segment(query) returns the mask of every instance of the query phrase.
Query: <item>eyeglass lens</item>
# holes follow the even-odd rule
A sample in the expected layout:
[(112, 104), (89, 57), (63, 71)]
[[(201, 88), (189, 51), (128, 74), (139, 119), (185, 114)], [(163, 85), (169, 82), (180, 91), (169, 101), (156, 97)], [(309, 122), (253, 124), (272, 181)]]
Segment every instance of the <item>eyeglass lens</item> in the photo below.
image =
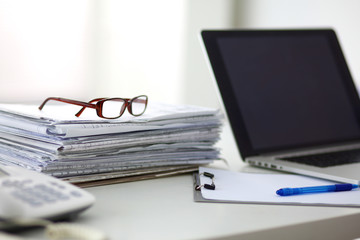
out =
[[(125, 100), (118, 98), (116, 99), (110, 99), (103, 102), (102, 109), (102, 115), (107, 118), (116, 118), (122, 115), (125, 110), (126, 104), (125, 105)], [(134, 98), (129, 101), (129, 104), (131, 104), (131, 111), (130, 113), (135, 116), (139, 116), (139, 115), (143, 114), (146, 108), (147, 98), (146, 96), (141, 96)]]
[(120, 116), (124, 111), (125, 105), (125, 101), (121, 99), (111, 99), (103, 102), (102, 109), (102, 115), (107, 118), (116, 118)]
[(133, 98), (131, 101), (131, 110), (133, 115), (138, 116), (144, 113), (145, 109), (146, 109), (147, 97), (145, 96), (138, 96), (140, 97)]

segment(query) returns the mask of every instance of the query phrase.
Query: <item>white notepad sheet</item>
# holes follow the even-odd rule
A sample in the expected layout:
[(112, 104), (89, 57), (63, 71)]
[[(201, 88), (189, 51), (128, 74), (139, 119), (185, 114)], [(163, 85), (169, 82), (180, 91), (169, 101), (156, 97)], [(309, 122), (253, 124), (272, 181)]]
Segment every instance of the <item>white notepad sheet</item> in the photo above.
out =
[(201, 167), (199, 168), (200, 178), (200, 184), (212, 184), (211, 178), (205, 176), (200, 173), (207, 172), (214, 174), (215, 190), (209, 190), (201, 187), (201, 192), (202, 196), (205, 200), (217, 202), (261, 203), (266, 204), (311, 205), (338, 206), (353, 207), (360, 207), (360, 190), (356, 189), (351, 191), (308, 194), (288, 196), (277, 196), (276, 191), (281, 188), (292, 187), (290, 188), (299, 187), (318, 186), (336, 184), (335, 182), (303, 176), (290, 174), (270, 174), (248, 173), (238, 172)]

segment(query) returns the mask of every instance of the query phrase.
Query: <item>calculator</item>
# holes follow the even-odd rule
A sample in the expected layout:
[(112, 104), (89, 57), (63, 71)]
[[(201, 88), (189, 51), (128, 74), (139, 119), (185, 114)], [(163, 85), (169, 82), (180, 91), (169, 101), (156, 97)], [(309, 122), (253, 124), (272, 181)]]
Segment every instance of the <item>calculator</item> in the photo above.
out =
[(12, 219), (36, 219), (59, 220), (71, 218), (93, 205), (95, 201), (95, 197), (85, 190), (56, 178), (31, 170), (15, 166), (10, 166), (0, 165), (0, 222)]

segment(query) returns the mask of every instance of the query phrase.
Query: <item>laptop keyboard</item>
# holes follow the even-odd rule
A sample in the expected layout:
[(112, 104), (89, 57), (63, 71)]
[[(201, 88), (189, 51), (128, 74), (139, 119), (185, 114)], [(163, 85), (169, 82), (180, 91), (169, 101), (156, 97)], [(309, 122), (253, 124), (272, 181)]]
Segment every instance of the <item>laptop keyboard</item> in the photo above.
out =
[(298, 163), (302, 163), (302, 164), (320, 167), (322, 168), (334, 166), (360, 162), (360, 149), (354, 149), (356, 150), (351, 150), (338, 152), (326, 153), (312, 155), (302, 156), (291, 157), (279, 158), (281, 160)]

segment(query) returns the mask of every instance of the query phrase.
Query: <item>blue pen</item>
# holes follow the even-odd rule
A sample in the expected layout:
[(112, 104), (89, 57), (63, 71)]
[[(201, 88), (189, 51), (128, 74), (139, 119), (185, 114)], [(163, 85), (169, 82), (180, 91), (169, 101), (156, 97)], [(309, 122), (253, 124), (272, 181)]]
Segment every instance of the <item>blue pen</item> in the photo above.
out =
[(359, 185), (355, 184), (334, 184), (336, 185), (317, 186), (311, 187), (291, 188), (283, 188), (276, 191), (276, 195), (277, 194), (281, 196), (286, 196), (302, 194), (315, 193), (333, 192), (342, 191), (349, 191), (356, 188), (359, 188)]

